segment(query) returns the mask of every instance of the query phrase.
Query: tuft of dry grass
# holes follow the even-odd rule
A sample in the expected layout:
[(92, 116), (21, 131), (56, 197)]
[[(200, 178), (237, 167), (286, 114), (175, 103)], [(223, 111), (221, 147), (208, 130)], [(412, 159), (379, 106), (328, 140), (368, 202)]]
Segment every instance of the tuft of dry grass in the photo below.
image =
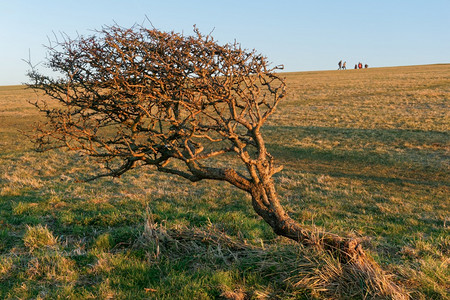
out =
[(23, 238), (24, 245), (28, 248), (30, 252), (32, 252), (37, 249), (44, 249), (49, 248), (56, 249), (58, 246), (58, 240), (53, 235), (47, 227), (40, 224), (36, 226), (27, 226), (25, 234)]

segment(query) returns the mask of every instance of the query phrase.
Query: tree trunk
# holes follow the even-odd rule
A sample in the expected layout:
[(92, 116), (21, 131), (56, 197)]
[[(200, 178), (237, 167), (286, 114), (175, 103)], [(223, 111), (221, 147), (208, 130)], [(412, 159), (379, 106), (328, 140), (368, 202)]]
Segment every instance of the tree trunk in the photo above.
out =
[(337, 253), (343, 263), (352, 260), (364, 260), (365, 254), (359, 241), (355, 239), (345, 238), (329, 233), (321, 233), (313, 231), (311, 228), (307, 228), (291, 218), (280, 204), (279, 199), (274, 187), (273, 183), (256, 184), (251, 188), (252, 204), (257, 214), (263, 218), (272, 228), (277, 235), (283, 236), (305, 245), (311, 245), (318, 246), (327, 251)]
[(405, 289), (390, 280), (390, 276), (372, 259), (370, 255), (366, 255), (359, 241), (355, 239), (345, 238), (329, 233), (319, 233), (300, 224), (288, 216), (288, 215), (280, 204), (272, 182), (266, 182), (266, 184), (253, 184), (250, 191), (252, 198), (252, 204), (255, 210), (272, 228), (277, 235), (283, 236), (300, 243), (304, 245), (311, 245), (332, 253), (345, 267), (347, 271), (355, 275), (359, 278), (365, 278), (368, 289), (373, 288), (375, 289), (374, 293), (380, 295), (380, 298), (406, 300), (411, 298)]

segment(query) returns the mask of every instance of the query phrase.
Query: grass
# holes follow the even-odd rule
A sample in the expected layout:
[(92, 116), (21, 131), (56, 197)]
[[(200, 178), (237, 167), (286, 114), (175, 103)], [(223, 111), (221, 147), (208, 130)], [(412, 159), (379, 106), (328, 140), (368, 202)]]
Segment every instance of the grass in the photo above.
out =
[[(40, 117), (27, 100), (35, 101), (37, 94), (20, 86), (0, 88), (0, 299), (43, 299), (47, 298), (154, 299), (259, 299), (388, 298), (394, 296), (383, 293), (383, 278), (375, 279), (341, 265), (334, 257), (313, 249), (305, 249), (274, 235), (252, 210), (248, 196), (224, 183), (201, 182), (194, 184), (144, 168), (127, 174), (118, 179), (102, 179), (86, 184), (76, 180), (91, 171), (90, 163), (80, 156), (56, 151), (40, 154), (33, 152), (31, 144), (19, 131), (29, 131)], [(270, 152), (285, 168), (276, 178), (278, 190), (290, 214), (307, 225), (313, 224), (335, 233), (362, 237), (369, 252), (382, 267), (394, 276), (390, 279), (407, 289), (413, 299), (449, 299), (450, 277), (449, 199), (450, 99), (450, 64), (340, 71), (289, 73), (285, 74), (290, 92), (264, 130)]]

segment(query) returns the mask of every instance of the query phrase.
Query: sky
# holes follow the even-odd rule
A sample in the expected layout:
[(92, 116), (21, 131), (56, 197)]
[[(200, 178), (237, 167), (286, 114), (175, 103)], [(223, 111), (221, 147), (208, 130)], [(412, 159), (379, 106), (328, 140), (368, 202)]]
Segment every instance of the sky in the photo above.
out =
[[(175, 31), (190, 35), (195, 24), (205, 34), (212, 32), (213, 37), (222, 44), (238, 41), (245, 49), (255, 49), (269, 59), (274, 66), (282, 64), (287, 72), (337, 69), (338, 60), (347, 61), (347, 66), (351, 68), (358, 62), (374, 67), (450, 63), (450, 0), (318, 0), (314, 1), (288, 0), (148, 0), (0, 0), (0, 85), (14, 85), (28, 82), (26, 75), (29, 66), (24, 60), (31, 59), (32, 65), (45, 62), (46, 46), (55, 34), (65, 33), (71, 37), (95, 34), (94, 30), (115, 23), (124, 27), (140, 24), (166, 31)], [(38, 70), (45, 73), (41, 63)]]

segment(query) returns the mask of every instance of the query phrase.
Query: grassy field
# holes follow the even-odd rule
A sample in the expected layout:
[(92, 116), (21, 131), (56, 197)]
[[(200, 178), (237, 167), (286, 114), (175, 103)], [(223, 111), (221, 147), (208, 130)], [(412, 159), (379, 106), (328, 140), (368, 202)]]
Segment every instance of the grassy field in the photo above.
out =
[[(329, 254), (302, 247), (274, 235), (268, 226), (253, 212), (247, 195), (224, 183), (200, 182), (194, 185), (182, 179), (142, 169), (126, 174), (121, 179), (105, 179), (84, 183), (77, 180), (90, 171), (90, 164), (83, 157), (59, 152), (35, 153), (30, 142), (20, 131), (30, 131), (41, 117), (26, 100), (35, 101), (39, 96), (21, 86), (0, 87), (0, 299), (17, 299), (77, 298), (86, 299), (312, 299), (381, 297), (365, 278), (352, 274)], [(450, 212), (450, 65), (437, 65), (338, 71), (286, 73), (289, 93), (264, 130), (271, 154), (286, 168), (276, 177), (279, 192), (288, 211), (297, 220), (338, 234), (363, 238), (367, 250), (381, 266), (392, 275), (391, 279), (406, 289), (413, 299), (450, 299)]]

